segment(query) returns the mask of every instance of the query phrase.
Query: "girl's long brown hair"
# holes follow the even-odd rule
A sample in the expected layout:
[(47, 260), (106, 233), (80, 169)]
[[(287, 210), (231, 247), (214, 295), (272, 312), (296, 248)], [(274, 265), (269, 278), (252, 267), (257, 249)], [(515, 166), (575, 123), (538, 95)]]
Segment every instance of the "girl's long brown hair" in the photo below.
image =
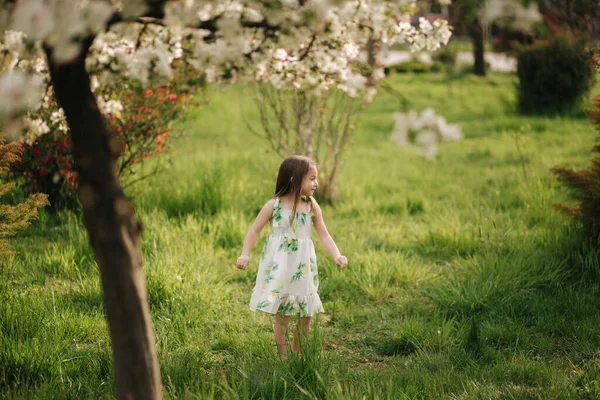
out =
[(296, 213), (297, 205), (301, 198), (301, 191), (304, 178), (308, 173), (310, 166), (314, 166), (315, 164), (310, 158), (298, 155), (294, 155), (285, 159), (280, 166), (277, 178), (275, 192), (275, 197), (280, 197), (292, 193), (294, 198), (294, 203), (292, 211), (292, 215), (290, 225), (293, 223)]

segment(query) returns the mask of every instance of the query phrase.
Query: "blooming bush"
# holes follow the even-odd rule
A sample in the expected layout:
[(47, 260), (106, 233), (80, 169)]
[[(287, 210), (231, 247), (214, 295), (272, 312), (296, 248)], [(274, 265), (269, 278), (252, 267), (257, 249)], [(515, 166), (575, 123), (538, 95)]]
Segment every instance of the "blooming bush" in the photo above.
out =
[[(175, 120), (187, 104), (186, 74), (181, 74), (166, 84), (153, 88), (144, 89), (140, 84), (117, 84), (111, 87), (106, 86), (97, 95), (98, 105), (106, 117), (108, 132), (121, 140), (121, 152), (118, 162), (118, 170), (124, 186), (135, 183), (157, 172), (165, 166), (165, 162), (154, 163), (151, 169), (143, 169), (144, 161), (158, 155), (165, 154), (164, 161), (168, 161), (167, 150), (171, 133), (171, 121)], [(58, 209), (74, 207), (77, 203), (77, 192), (78, 186), (73, 157), (70, 153), (70, 140), (64, 114), (50, 93), (36, 114), (30, 114), (28, 121), (28, 133), (22, 143), (23, 148), (22, 160), (12, 166), (13, 176), (24, 178), (27, 190), (31, 193), (47, 193), (52, 208)]]
[(73, 159), (69, 151), (69, 138), (65, 132), (55, 128), (51, 129), (47, 124), (43, 127), (49, 131), (39, 136), (31, 134), (29, 138), (21, 142), (22, 146), (22, 160), (14, 164), (11, 169), (13, 176), (23, 177), (26, 183), (26, 190), (30, 193), (47, 193), (51, 208), (69, 208), (77, 204), (76, 197), (77, 184), (76, 175), (73, 171)]
[(431, 108), (427, 108), (419, 115), (414, 111), (410, 111), (406, 113), (394, 113), (393, 116), (395, 121), (391, 136), (392, 140), (401, 148), (407, 148), (410, 142), (418, 145), (420, 154), (428, 158), (434, 158), (437, 154), (439, 142), (445, 142), (456, 141), (462, 139), (462, 132), (460, 126), (456, 124), (448, 124), (443, 116), (436, 115), (435, 111)]
[[(121, 140), (121, 156), (118, 163), (119, 172), (123, 185), (127, 186), (137, 182), (159, 171), (166, 163), (154, 163), (152, 168), (148, 170), (143, 169), (144, 160), (160, 155), (165, 154), (164, 161), (169, 161), (167, 151), (169, 140), (172, 136), (171, 122), (178, 117), (187, 105), (187, 87), (184, 75), (166, 84), (155, 88), (144, 89), (141, 85), (130, 85), (117, 96), (122, 102), (122, 109), (117, 113), (111, 113), (108, 117), (108, 131)], [(106, 97), (114, 96), (114, 91), (105, 89)]]

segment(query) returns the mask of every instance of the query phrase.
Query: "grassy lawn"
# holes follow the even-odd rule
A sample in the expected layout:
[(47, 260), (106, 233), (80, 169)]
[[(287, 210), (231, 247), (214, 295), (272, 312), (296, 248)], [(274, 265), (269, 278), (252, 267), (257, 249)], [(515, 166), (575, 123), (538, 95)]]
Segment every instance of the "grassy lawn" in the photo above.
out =
[[(465, 137), (462, 141), (440, 145), (440, 155), (430, 162), (411, 150), (400, 150), (389, 140), (393, 112), (400, 110), (400, 99), (383, 90), (366, 109), (344, 160), (338, 182), (338, 205), (322, 207), (329, 231), (351, 264), (341, 273), (316, 242), (324, 313), (318, 317), (304, 357), (284, 362), (277, 359), (272, 332), (273, 318), (247, 310), (260, 251), (267, 229), (253, 251), (253, 262), (245, 273), (234, 268), (246, 232), (261, 206), (272, 195), (280, 156), (267, 150), (263, 139), (250, 134), (241, 115), (256, 125), (258, 118), (246, 88), (207, 89), (209, 104), (199, 107), (177, 123), (187, 134), (175, 144), (174, 165), (131, 194), (144, 227), (142, 247), (150, 301), (166, 398), (460, 399), (593, 399), (600, 396), (600, 268), (597, 251), (585, 248), (579, 226), (551, 208), (553, 203), (568, 201), (568, 195), (549, 170), (556, 165), (587, 167), (597, 133), (586, 118), (522, 117), (515, 113), (515, 76), (495, 74), (485, 79), (467, 76), (448, 84), (442, 75), (396, 75), (386, 81), (408, 99), (416, 110), (431, 106), (451, 123), (461, 124)], [(0, 263), (0, 398), (112, 398), (113, 388), (110, 342), (104, 317), (98, 270), (79, 217), (69, 212), (52, 216), (45, 214), (13, 242), (17, 255)]]

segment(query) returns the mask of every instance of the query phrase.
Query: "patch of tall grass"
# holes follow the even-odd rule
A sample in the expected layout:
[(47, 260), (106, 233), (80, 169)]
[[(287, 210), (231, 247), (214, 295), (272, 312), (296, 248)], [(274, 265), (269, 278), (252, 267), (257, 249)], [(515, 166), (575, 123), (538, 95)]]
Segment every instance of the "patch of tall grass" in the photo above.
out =
[[(341, 272), (315, 238), (324, 313), (316, 318), (302, 355), (281, 362), (274, 347), (272, 317), (248, 311), (260, 249), (269, 229), (262, 232), (245, 273), (234, 266), (246, 233), (255, 216), (273, 193), (280, 156), (266, 150), (266, 144), (247, 132), (242, 117), (258, 121), (246, 87), (232, 87), (224, 91), (206, 90), (211, 104), (191, 111), (179, 124), (186, 134), (175, 146), (174, 165), (133, 192), (137, 215), (143, 225), (142, 256), (166, 399), (418, 399), (595, 398), (600, 392), (600, 376), (596, 363), (600, 320), (598, 251), (584, 246), (580, 227), (552, 210), (551, 204), (568, 199), (548, 170), (556, 165), (586, 166), (596, 134), (584, 119), (521, 117), (515, 112), (514, 76), (464, 77), (449, 83), (442, 74), (389, 76), (388, 83), (405, 94), (415, 110), (430, 106), (452, 123), (460, 123), (466, 138), (460, 142), (441, 144), (438, 158), (426, 161), (410, 149), (396, 149), (389, 138), (393, 120), (391, 114), (401, 106), (391, 94), (383, 91), (366, 110), (341, 165), (336, 206), (322, 205), (327, 228), (351, 263)], [(96, 262), (80, 217), (71, 211), (53, 215), (45, 214), (13, 242), (17, 255), (0, 261), (0, 398), (112, 398), (114, 394), (110, 347)]]

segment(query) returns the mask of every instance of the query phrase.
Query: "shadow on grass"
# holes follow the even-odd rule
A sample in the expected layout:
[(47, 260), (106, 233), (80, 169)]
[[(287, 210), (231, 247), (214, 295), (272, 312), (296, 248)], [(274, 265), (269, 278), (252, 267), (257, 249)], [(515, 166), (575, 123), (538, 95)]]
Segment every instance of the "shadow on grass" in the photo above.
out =
[(64, 295), (66, 301), (75, 311), (79, 311), (83, 314), (87, 314), (93, 311), (99, 311), (103, 313), (105, 312), (103, 300), (102, 293), (98, 292), (75, 292)]
[(449, 319), (455, 319), (465, 329), (462, 338), (463, 346), (473, 359), (485, 362), (491, 358), (513, 354), (526, 354), (543, 358), (560, 355), (578, 363), (597, 356), (597, 335), (600, 324), (600, 303), (596, 300), (600, 294), (600, 287), (597, 282), (600, 275), (599, 251), (582, 245), (583, 239), (580, 233), (569, 227), (545, 238), (517, 238), (519, 243), (510, 244), (512, 251), (504, 255), (499, 250), (482, 249), (475, 255), (466, 260), (458, 261), (436, 281), (426, 283), (424, 293), (435, 305), (435, 312)]

